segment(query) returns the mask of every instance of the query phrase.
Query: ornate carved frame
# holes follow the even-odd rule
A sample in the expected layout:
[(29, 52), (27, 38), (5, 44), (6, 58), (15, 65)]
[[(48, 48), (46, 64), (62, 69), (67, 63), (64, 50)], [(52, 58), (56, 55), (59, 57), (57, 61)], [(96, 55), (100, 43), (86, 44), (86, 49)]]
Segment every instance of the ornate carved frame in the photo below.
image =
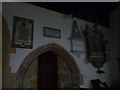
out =
[(99, 70), (102, 66), (103, 68), (103, 66), (106, 61), (106, 46), (103, 33), (101, 29), (98, 29), (98, 26), (95, 24), (92, 29), (88, 28), (87, 24), (86, 27), (87, 28), (83, 31), (85, 38), (87, 53), (87, 57), (90, 63)]

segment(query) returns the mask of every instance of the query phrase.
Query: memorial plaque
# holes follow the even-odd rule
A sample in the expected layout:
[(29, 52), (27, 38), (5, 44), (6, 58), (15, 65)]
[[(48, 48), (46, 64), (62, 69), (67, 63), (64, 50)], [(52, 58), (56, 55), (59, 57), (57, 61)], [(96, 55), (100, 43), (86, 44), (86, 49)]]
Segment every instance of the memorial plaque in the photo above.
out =
[(13, 28), (12, 41), (12, 47), (19, 48), (32, 48), (33, 46), (33, 20), (23, 18), (19, 17), (16, 17), (15, 15), (14, 20)]
[(57, 38), (61, 38), (60, 31), (60, 30), (52, 28), (46, 27), (44, 27), (44, 36), (49, 37)]

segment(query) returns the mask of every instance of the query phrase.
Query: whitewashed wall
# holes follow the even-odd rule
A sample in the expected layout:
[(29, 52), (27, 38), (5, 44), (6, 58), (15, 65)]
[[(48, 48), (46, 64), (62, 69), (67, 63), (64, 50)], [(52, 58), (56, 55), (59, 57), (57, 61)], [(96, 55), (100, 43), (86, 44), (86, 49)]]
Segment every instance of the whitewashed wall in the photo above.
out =
[[(34, 20), (34, 30), (33, 45), (33, 49), (23, 49), (17, 48), (15, 54), (11, 54), (10, 57), (10, 61), (11, 71), (12, 73), (16, 72), (23, 60), (31, 51), (40, 46), (47, 45), (45, 44), (52, 43), (56, 43), (60, 45), (70, 52), (70, 42), (68, 38), (70, 37), (71, 31), (72, 22), (73, 20), (67, 16), (59, 13), (42, 8), (36, 6), (30, 5), (26, 3), (3, 3), (3, 14), (7, 22), (10, 32), (10, 33), (12, 37), (13, 21), (13, 17), (16, 16), (30, 19)], [(96, 68), (94, 68), (91, 64), (87, 64), (85, 61), (85, 53), (83, 53), (79, 58), (73, 54), (72, 54), (80, 70), (83, 75), (84, 80), (84, 84), (80, 87), (90, 88), (91, 86), (90, 80), (99, 78), (102, 81), (104, 81), (108, 83), (109, 85), (111, 82), (111, 78), (115, 78), (113, 79), (117, 80), (119, 76), (113, 75), (113, 73), (117, 73), (118, 67), (117, 66), (114, 68), (116, 69), (111, 71), (109, 68), (113, 67), (111, 63), (111, 61), (109, 61), (104, 65), (103, 70), (107, 73), (103, 74), (96, 74)], [(61, 31), (61, 39), (52, 38), (44, 37), (43, 34), (43, 28), (44, 26), (54, 28), (60, 29)], [(94, 24), (80, 19), (75, 18), (80, 29), (80, 26), (84, 27), (87, 23), (90, 27), (91, 26)], [(111, 35), (110, 37), (111, 32), (109, 29), (105, 28), (104, 28), (105, 32), (107, 33), (106, 38), (111, 39)], [(83, 43), (85, 42), (81, 41), (82, 44), (85, 44)], [(84, 48), (84, 46), (79, 47), (82, 48)], [(117, 63), (114, 63), (115, 66)], [(112, 64), (114, 62), (113, 60)], [(10, 38), (11, 40), (11, 37)]]

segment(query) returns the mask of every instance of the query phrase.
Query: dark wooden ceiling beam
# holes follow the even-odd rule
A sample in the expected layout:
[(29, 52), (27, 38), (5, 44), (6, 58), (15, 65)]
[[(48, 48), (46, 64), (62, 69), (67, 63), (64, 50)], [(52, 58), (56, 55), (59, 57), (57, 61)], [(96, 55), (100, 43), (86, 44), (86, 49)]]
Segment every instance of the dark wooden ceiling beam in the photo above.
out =
[(119, 6), (120, 3), (118, 2), (28, 2), (31, 4), (41, 7), (49, 9), (60, 13), (67, 14), (71, 14), (78, 18), (86, 20), (91, 22), (100, 24), (101, 25), (109, 27), (110, 26), (109, 21), (109, 17), (113, 10), (118, 6)]

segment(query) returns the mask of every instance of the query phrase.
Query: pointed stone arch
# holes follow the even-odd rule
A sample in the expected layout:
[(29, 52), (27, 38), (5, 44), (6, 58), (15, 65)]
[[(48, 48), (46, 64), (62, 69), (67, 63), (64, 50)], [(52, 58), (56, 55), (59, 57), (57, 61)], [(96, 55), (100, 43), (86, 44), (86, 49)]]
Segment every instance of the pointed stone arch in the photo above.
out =
[(79, 68), (78, 68), (76, 63), (74, 59), (68, 52), (68, 51), (63, 48), (59, 45), (54, 43), (50, 43), (52, 44), (48, 44), (44, 46), (39, 47), (34, 50), (26, 56), (19, 68), (17, 72), (16, 83), (16, 87), (18, 88), (22, 88), (24, 76), (27, 71), (32, 63), (35, 59), (36, 58), (40, 55), (46, 52), (51, 51), (55, 53), (56, 53), (56, 55), (63, 59), (63, 61), (67, 64), (70, 69), (72, 76), (72, 85), (75, 87), (79, 87), (80, 85), (80, 72)]

